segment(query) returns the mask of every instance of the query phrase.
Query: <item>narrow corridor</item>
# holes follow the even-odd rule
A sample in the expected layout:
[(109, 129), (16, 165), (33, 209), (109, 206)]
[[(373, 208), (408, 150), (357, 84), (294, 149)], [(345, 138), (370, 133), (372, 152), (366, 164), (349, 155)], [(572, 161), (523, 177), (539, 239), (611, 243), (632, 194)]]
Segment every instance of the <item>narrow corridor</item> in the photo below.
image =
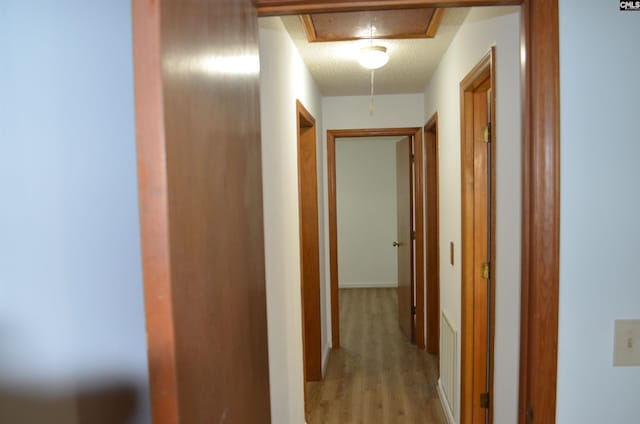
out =
[(446, 422), (436, 390), (437, 374), (437, 358), (419, 350), (407, 341), (398, 324), (396, 289), (383, 288), (379, 289), (340, 289), (340, 313), (342, 348), (331, 353), (324, 381), (307, 383), (307, 410), (308, 424), (393, 423), (411, 423), (442, 424)]

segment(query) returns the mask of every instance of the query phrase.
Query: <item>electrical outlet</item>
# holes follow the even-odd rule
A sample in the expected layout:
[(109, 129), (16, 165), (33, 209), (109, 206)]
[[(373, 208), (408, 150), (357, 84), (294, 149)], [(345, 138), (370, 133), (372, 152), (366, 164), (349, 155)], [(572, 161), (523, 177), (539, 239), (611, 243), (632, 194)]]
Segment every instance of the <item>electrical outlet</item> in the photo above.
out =
[(613, 366), (640, 366), (640, 320), (615, 320), (614, 353)]

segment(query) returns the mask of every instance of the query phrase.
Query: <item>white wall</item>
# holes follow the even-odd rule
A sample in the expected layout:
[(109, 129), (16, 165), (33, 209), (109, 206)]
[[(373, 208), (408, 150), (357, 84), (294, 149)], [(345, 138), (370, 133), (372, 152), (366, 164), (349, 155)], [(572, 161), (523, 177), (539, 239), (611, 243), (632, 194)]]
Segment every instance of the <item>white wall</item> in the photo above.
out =
[(397, 238), (396, 159), (396, 142), (399, 138), (389, 138), (336, 139), (336, 196), (337, 210), (339, 287), (344, 288), (373, 287), (397, 287), (397, 250), (391, 245)]
[(640, 179), (640, 141), (638, 124), (640, 59), (636, 42), (640, 39), (640, 14), (636, 12), (622, 12), (618, 10), (618, 2), (603, 2), (599, 0), (560, 0), (561, 139), (561, 250), (557, 418), (558, 424), (586, 423), (625, 423), (638, 422), (640, 414), (640, 368), (612, 368), (614, 319), (623, 318), (640, 319), (640, 265), (638, 253), (640, 202), (638, 183)]
[[(266, 282), (272, 422), (297, 424), (304, 423), (303, 372), (301, 314), (301, 301), (297, 154), (296, 99), (300, 100), (308, 111), (316, 118), (319, 170), (323, 151), (320, 147), (322, 122), (322, 110), (319, 90), (305, 66), (279, 18), (261, 18), (260, 23), (262, 153), (266, 271)], [(322, 320), (322, 336), (323, 358), (328, 354), (327, 322), (328, 317), (324, 316)], [(326, 280), (324, 270), (325, 254), (321, 244), (320, 270), (321, 284)], [(327, 300), (326, 293), (321, 290), (321, 310), (325, 313)], [(323, 180), (318, 177), (319, 193), (322, 193)], [(324, 232), (323, 220), (319, 219), (320, 233)], [(323, 198), (319, 195), (319, 207), (324, 208)]]
[(326, 140), (326, 130), (335, 129), (384, 128), (401, 127), (412, 127), (424, 125), (424, 93), (412, 94), (388, 95), (375, 96), (374, 100), (375, 106), (373, 115), (369, 113), (370, 96), (350, 96), (324, 97), (322, 101), (324, 128), (324, 136)]
[[(460, 332), (461, 324), (461, 280), (460, 257), (461, 238), (460, 125), (460, 82), (489, 50), (491, 46), (496, 45), (496, 155), (497, 248), (496, 257), (496, 315), (495, 320), (494, 423), (512, 423), (517, 421), (519, 356), (520, 282), (521, 148), (520, 110), (519, 7), (504, 8), (473, 8), (425, 89), (425, 119), (429, 118), (437, 111), (439, 119), (440, 219), (440, 242), (441, 308), (458, 332), (458, 346), (461, 346)], [(455, 242), (456, 266), (451, 266), (449, 260), (449, 241)], [(454, 409), (455, 421), (459, 422), (459, 387)], [(458, 354), (456, 376), (460, 377), (460, 358)]]
[[(3, 198), (0, 213), (0, 403), (3, 395), (21, 393), (35, 400), (44, 395), (72, 400), (89, 386), (102, 389), (116, 384), (138, 394), (136, 423), (150, 422), (146, 345), (139, 232), (134, 115), (131, 18), (130, 1), (91, 1), (69, 0), (62, 2), (8, 0), (0, 2), (0, 49), (4, 53), (0, 70), (0, 192)], [(78, 419), (72, 403), (61, 422), (73, 423)], [(18, 422), (3, 415), (7, 410), (0, 405), (0, 422)]]

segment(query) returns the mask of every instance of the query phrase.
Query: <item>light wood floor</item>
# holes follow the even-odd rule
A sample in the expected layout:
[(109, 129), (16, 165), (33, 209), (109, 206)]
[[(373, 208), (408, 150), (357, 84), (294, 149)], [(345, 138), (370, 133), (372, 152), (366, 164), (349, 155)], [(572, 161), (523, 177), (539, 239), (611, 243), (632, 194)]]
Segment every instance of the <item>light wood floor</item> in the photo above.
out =
[(437, 379), (437, 358), (419, 350), (407, 341), (398, 327), (396, 289), (341, 289), (340, 294), (341, 349), (331, 351), (325, 381), (307, 383), (307, 424), (394, 423), (408, 423), (445, 424), (446, 422), (435, 387)]

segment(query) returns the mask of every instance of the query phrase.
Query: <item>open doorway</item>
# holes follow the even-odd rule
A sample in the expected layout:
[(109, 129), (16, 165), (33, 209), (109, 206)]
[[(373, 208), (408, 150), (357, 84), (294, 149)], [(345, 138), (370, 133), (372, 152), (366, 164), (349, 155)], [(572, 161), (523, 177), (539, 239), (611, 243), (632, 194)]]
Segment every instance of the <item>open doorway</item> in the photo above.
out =
[[(339, 312), (332, 317), (339, 323), (333, 335), (339, 337), (340, 347), (334, 345), (325, 381), (314, 388), (310, 396), (313, 407), (307, 422), (322, 423), (367, 421), (372, 422), (394, 422), (401, 419), (410, 422), (445, 423), (435, 388), (437, 360), (424, 352), (424, 272), (422, 127), (400, 128), (328, 131), (328, 165), (331, 254), (332, 272), (332, 310)], [(345, 399), (332, 399), (320, 408), (315, 399), (325, 399), (336, 390), (341, 390)]]
[[(163, 3), (163, 14), (158, 4), (134, 3), (134, 30), (136, 61), (136, 93), (144, 267), (154, 416), (171, 420), (180, 411), (210, 420), (226, 415), (249, 422), (266, 422), (270, 412), (265, 338), (254, 337), (264, 333), (264, 287), (259, 259), (246, 273), (246, 257), (259, 258), (263, 247), (261, 235), (262, 210), (259, 190), (250, 191), (246, 187), (259, 187), (259, 135), (257, 72), (250, 66), (240, 72), (228, 72), (232, 64), (246, 63), (246, 51), (256, 51), (254, 10), (247, 4), (238, 2), (236, 7), (220, 8), (218, 15), (207, 14), (209, 5)], [(558, 194), (559, 164), (558, 38), (557, 1), (530, 0), (523, 2), (522, 57), (525, 128), (523, 139), (524, 157), (522, 357), (519, 418), (553, 423), (555, 410), (555, 348), (557, 344), (557, 315), (559, 200)], [(327, 2), (255, 1), (259, 13), (307, 13), (329, 7)], [(181, 209), (190, 202), (175, 201), (181, 191), (189, 199), (204, 199), (209, 210), (197, 204), (206, 213), (194, 220)], [(220, 337), (213, 343), (194, 345), (209, 329), (221, 327), (228, 348), (219, 354)], [(211, 390), (196, 391), (200, 381), (216, 382), (209, 387), (221, 387), (230, 374), (236, 383), (219, 397)], [(217, 205), (227, 204), (230, 198), (251, 225), (236, 224), (236, 215), (222, 215)], [(406, 4), (455, 5), (504, 4), (500, 1), (415, 2)], [(356, 2), (338, 1), (330, 3), (333, 10), (354, 10)], [(211, 294), (206, 287), (222, 287), (234, 303), (224, 303), (219, 291)], [(253, 416), (246, 411), (246, 398), (261, 402)], [(250, 358), (221, 355), (228, 351), (250, 353)], [(207, 56), (216, 42), (220, 46), (221, 56)], [(375, 7), (395, 7), (392, 1), (379, 1)], [(212, 166), (208, 158), (225, 158), (219, 166)], [(210, 352), (216, 352), (216, 367), (206, 366), (211, 360)], [(217, 135), (215, 150), (207, 140), (213, 134)], [(223, 176), (207, 174), (200, 169), (224, 172)], [(239, 249), (230, 259), (229, 246)], [(194, 297), (184, 300), (183, 296), (194, 293)], [(210, 301), (220, 299), (221, 307)], [(232, 280), (233, 288), (223, 285)]]
[[(397, 277), (396, 284), (398, 288), (398, 322), (409, 340), (416, 343), (421, 349), (424, 345), (424, 273), (423, 188), (422, 177), (423, 173), (422, 144), (422, 128), (389, 128), (385, 129), (341, 130), (328, 130), (327, 135), (327, 150), (329, 213), (329, 238), (332, 337), (334, 350), (341, 346), (339, 285), (340, 273), (338, 258), (338, 240), (336, 158), (336, 140), (341, 138), (394, 137), (398, 140), (406, 139), (407, 167), (406, 184), (398, 178), (397, 187), (407, 186), (405, 202), (399, 202), (395, 199), (397, 212), (397, 203), (403, 203), (402, 208), (407, 211), (407, 218), (396, 215), (399, 226), (403, 226), (401, 219), (405, 222), (404, 240), (398, 240), (401, 231), (396, 231), (396, 240), (390, 241), (392, 246), (397, 248)], [(396, 152), (397, 161), (403, 161)]]

